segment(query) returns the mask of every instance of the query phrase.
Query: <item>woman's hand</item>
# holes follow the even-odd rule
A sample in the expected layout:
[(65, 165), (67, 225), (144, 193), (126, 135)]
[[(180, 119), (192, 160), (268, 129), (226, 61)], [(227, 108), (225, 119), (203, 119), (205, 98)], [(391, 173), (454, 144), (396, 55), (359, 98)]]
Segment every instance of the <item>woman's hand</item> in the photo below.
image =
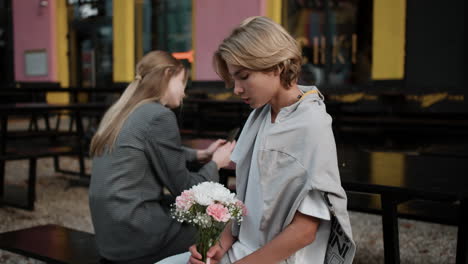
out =
[(236, 144), (235, 140), (232, 142), (228, 142), (218, 148), (213, 154), (212, 160), (217, 164), (218, 168), (222, 168), (226, 167), (230, 164), (231, 160), (231, 154)]
[(222, 139), (219, 139), (214, 142), (207, 148), (202, 150), (198, 150), (197, 153), (197, 160), (201, 162), (209, 162), (212, 158), (214, 152), (222, 145), (226, 143), (226, 140)]
[[(209, 264), (215, 264), (219, 263), (222, 258), (227, 251), (220, 246), (220, 243), (217, 243), (217, 244), (213, 246), (208, 250), (207, 254), (207, 258), (211, 259), (210, 260)], [(191, 256), (189, 260), (189, 264), (203, 264), (205, 263), (201, 261), (202, 256), (197, 250), (196, 245), (192, 245), (189, 249)]]

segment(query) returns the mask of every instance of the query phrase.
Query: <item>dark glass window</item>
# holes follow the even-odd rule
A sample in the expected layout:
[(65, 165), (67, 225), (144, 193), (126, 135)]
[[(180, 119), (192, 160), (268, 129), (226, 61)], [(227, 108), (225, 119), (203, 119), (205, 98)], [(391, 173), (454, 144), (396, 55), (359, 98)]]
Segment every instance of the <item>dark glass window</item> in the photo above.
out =
[(185, 53), (189, 54), (192, 49), (192, 0), (180, 0), (176, 1), (168, 0), (136, 0), (135, 14), (136, 56), (137, 61), (145, 54), (152, 50), (164, 50), (173, 53)]
[(11, 7), (11, 0), (0, 0), (0, 84), (9, 84), (13, 82), (13, 48), (12, 34)]
[(303, 54), (303, 66), (300, 83), (320, 85), (341, 85), (366, 83), (370, 81), (371, 62), (372, 22), (372, 0), (284, 0), (285, 14), (283, 24), (301, 45)]
[(93, 87), (110, 87), (112, 80), (113, 49), (112, 4), (112, 0), (68, 0), (69, 8), (70, 30), (70, 62), (71, 82), (72, 86)]

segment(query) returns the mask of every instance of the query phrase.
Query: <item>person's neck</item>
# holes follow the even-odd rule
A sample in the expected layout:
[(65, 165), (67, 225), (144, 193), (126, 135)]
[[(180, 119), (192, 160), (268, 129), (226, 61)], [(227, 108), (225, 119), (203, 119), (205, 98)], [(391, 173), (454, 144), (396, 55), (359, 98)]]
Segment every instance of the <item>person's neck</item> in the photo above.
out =
[(277, 115), (281, 109), (281, 108), (289, 106), (297, 102), (302, 94), (302, 92), (299, 88), (297, 84), (298, 83), (294, 83), (289, 89), (282, 88), (278, 89), (278, 93), (273, 98), (270, 102), (271, 110), (271, 118), (272, 122), (275, 122)]

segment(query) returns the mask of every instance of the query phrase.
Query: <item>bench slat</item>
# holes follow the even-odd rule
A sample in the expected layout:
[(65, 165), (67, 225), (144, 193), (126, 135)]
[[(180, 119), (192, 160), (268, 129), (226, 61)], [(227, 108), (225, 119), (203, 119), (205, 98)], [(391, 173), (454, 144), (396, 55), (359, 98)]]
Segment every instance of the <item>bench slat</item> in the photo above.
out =
[(100, 259), (93, 234), (88, 233), (56, 225), (44, 225), (35, 227), (8, 232), (0, 234), (0, 249), (9, 251), (29, 257), (50, 263), (91, 264), (98, 264)]

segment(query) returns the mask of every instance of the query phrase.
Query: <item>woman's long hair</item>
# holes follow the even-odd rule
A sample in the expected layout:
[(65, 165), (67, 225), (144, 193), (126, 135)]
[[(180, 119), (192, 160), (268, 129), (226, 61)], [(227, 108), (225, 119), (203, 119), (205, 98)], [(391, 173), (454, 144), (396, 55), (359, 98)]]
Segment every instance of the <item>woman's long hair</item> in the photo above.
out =
[(135, 80), (129, 84), (119, 99), (107, 110), (100, 123), (98, 130), (91, 140), (90, 151), (91, 156), (99, 156), (106, 152), (111, 152), (122, 127), (124, 123), (132, 112), (139, 106), (148, 102), (160, 101), (166, 92), (168, 87), (169, 80), (184, 70), (185, 82), (188, 76), (183, 64), (168, 53), (163, 51), (152, 51), (143, 57), (137, 65)]

